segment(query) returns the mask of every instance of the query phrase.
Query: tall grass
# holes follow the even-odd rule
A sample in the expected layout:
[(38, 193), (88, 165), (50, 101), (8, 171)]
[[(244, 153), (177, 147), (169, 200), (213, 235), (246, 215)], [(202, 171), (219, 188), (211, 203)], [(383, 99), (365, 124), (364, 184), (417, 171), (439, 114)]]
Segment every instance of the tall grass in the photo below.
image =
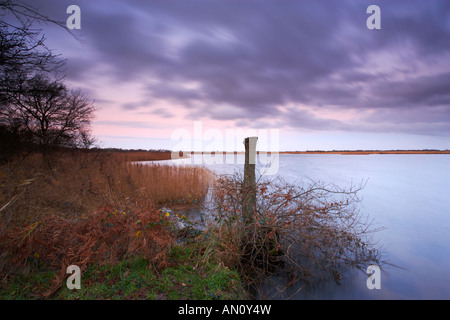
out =
[(154, 152), (136, 151), (133, 151), (129, 152), (113, 152), (114, 157), (120, 158), (121, 160), (126, 161), (145, 161), (166, 160), (170, 160), (172, 155), (173, 154), (169, 151)]
[(151, 198), (154, 204), (173, 203), (195, 203), (203, 199), (206, 193), (211, 177), (210, 172), (203, 168), (184, 166), (173, 166), (154, 164), (150, 165), (136, 164), (131, 164), (126, 167), (128, 171), (127, 175), (140, 187), (140, 192), (146, 197)]
[(62, 267), (56, 278), (53, 289), (58, 287), (65, 276), (65, 268), (69, 264), (76, 264), (83, 269), (88, 263), (106, 262), (114, 263), (130, 254), (143, 254), (154, 267), (168, 265), (167, 254), (172, 242), (172, 236), (168, 227), (169, 218), (157, 210), (159, 205), (198, 202), (206, 195), (210, 177), (209, 171), (203, 168), (183, 167), (164, 165), (139, 165), (130, 163), (115, 154), (72, 152), (59, 155), (53, 160), (52, 171), (47, 170), (38, 154), (20, 161), (12, 162), (0, 166), (0, 272), (13, 273), (18, 271), (29, 270), (30, 266), (42, 264), (48, 268)]
[(42, 167), (39, 155), (31, 156), (22, 161), (18, 161), (0, 166), (0, 184), (1, 188), (0, 201), (1, 214), (0, 224), (13, 224), (39, 220), (41, 216), (52, 214), (68, 218), (86, 218), (100, 206), (110, 205), (120, 210), (135, 210), (150, 206), (154, 207), (168, 203), (191, 203), (200, 201), (206, 194), (210, 178), (210, 172), (203, 168), (196, 167), (153, 164), (140, 165), (125, 161), (120, 155), (99, 153), (70, 153), (59, 156), (54, 162), (53, 170), (49, 171)]

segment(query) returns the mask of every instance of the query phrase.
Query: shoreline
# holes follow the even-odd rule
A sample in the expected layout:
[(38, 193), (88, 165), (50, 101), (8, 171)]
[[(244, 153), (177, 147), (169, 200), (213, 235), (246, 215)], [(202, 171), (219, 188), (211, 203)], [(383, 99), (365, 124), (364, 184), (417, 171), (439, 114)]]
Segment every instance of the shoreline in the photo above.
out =
[[(172, 152), (167, 152), (150, 151), (146, 152), (138, 151), (127, 151), (123, 152), (114, 152), (117, 154), (122, 155), (125, 160), (130, 162), (141, 161), (151, 161), (170, 160), (188, 158), (193, 155), (197, 155), (206, 154), (210, 155), (221, 154), (225, 155), (226, 154), (246, 154), (242, 151), (226, 152), (202, 151), (204, 152), (196, 151), (186, 151), (181, 153), (179, 158), (172, 158)], [(383, 154), (401, 154), (405, 155), (412, 154), (450, 154), (450, 150), (366, 150), (344, 151), (334, 150), (332, 151), (285, 151), (273, 152), (257, 151), (257, 154), (300, 154), (318, 154), (327, 155), (331, 154), (346, 155), (360, 155)]]
[(415, 150), (383, 151), (379, 151), (375, 150), (373, 151), (307, 151), (285, 152), (279, 152), (279, 154), (330, 154), (353, 155), (359, 155), (380, 154), (450, 154), (450, 151), (428, 150)]
[[(276, 152), (266, 151), (257, 151), (257, 154), (265, 153), (270, 154), (274, 153), (277, 154), (330, 154), (353, 155), (358, 155), (381, 154), (450, 154), (450, 150), (441, 151), (439, 150), (391, 150), (384, 151), (380, 150), (374, 150), (372, 151), (282, 151)], [(184, 153), (192, 155), (197, 154), (245, 154), (245, 152), (216, 152), (204, 151), (202, 152), (193, 151)]]

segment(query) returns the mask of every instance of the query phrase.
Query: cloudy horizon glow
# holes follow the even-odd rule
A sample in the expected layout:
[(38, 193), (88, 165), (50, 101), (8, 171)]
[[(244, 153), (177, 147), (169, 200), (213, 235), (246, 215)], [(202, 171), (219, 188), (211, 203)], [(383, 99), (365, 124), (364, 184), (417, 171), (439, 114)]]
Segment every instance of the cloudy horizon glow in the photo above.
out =
[[(170, 149), (177, 143), (170, 138), (174, 131), (181, 128), (194, 133), (194, 122), (201, 122), (204, 129), (219, 130), (225, 136), (226, 130), (279, 130), (279, 150), (450, 149), (450, 2), (433, 0), (347, 1), (213, 0), (89, 1), (44, 0), (31, 3), (50, 17), (64, 21), (68, 16), (65, 8), (76, 3), (81, 9), (81, 29), (75, 32), (76, 38), (54, 26), (41, 26), (47, 38), (47, 46), (68, 59), (66, 69), (68, 83), (87, 91), (98, 108), (92, 127), (94, 136), (101, 142), (101, 146), (131, 149)], [(368, 30), (366, 8), (373, 3), (381, 8), (381, 30)]]

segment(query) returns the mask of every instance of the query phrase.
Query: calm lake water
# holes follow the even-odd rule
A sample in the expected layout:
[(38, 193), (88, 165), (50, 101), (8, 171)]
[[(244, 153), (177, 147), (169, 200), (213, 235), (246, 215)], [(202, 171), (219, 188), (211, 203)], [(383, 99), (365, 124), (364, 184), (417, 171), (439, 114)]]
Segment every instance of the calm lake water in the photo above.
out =
[[(331, 183), (344, 188), (357, 185), (361, 182), (368, 182), (359, 194), (363, 199), (361, 203), (361, 211), (374, 219), (375, 226), (387, 228), (375, 234), (375, 240), (382, 244), (384, 253), (382, 259), (404, 268), (399, 268), (389, 265), (384, 265), (381, 274), (381, 289), (367, 289), (367, 275), (358, 269), (346, 274), (339, 285), (334, 281), (324, 281), (299, 288), (292, 288), (276, 298), (307, 299), (450, 299), (450, 155), (311, 155), (279, 155), (278, 161), (272, 163), (272, 172), (277, 171), (277, 175), (290, 182), (300, 182), (306, 179)], [(243, 155), (236, 156), (232, 164), (218, 164), (209, 159), (197, 155), (190, 159), (174, 160), (169, 163), (203, 165), (218, 173), (231, 173), (243, 170)], [(263, 173), (267, 166), (257, 164), (256, 169)], [(281, 274), (277, 280), (280, 284), (286, 281)], [(271, 294), (269, 286), (267, 296)]]

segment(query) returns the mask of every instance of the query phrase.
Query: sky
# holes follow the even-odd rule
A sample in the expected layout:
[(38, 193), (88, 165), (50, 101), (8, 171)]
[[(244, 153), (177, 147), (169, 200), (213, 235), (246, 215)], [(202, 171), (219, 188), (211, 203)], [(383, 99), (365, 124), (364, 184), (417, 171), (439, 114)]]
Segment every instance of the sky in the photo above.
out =
[[(54, 19), (64, 21), (71, 15), (66, 12), (68, 5), (78, 5), (81, 10), (81, 29), (72, 31), (73, 35), (57, 26), (41, 25), (48, 47), (68, 60), (65, 67), (66, 79), (71, 87), (84, 89), (94, 101), (98, 110), (92, 125), (92, 131), (100, 146), (130, 149), (241, 150), (243, 136), (259, 136), (257, 150), (287, 151), (305, 150), (433, 149), (450, 150), (450, 1), (424, 0), (355, 1), (291, 0), (97, 0), (93, 1), (65, 0), (28, 0), (42, 13)], [(368, 29), (367, 24), (373, 12), (366, 13), (370, 4), (380, 7), (380, 29)]]

